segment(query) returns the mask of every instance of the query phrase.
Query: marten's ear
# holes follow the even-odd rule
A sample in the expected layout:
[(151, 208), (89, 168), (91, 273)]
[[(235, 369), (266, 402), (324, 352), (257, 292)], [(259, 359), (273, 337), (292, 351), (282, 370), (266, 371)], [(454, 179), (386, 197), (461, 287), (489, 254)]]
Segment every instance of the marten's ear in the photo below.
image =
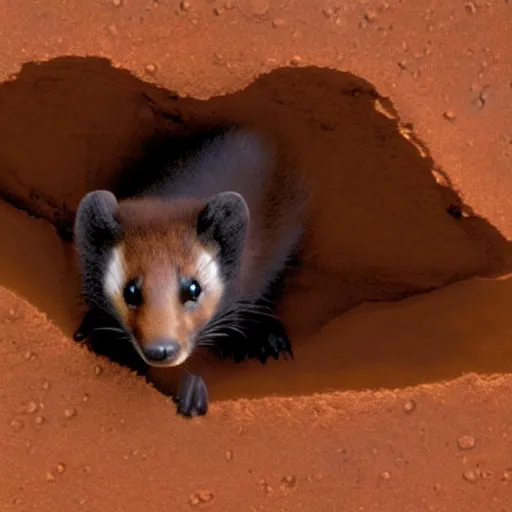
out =
[(247, 204), (241, 195), (235, 192), (223, 192), (211, 198), (198, 216), (197, 225), (197, 232), (200, 239), (207, 245), (216, 244), (220, 250), (220, 259), (228, 278), (235, 272), (238, 265), (240, 255), (243, 248), (249, 220), (249, 210)]
[(89, 255), (99, 255), (110, 249), (122, 232), (121, 226), (115, 217), (118, 207), (118, 203), (115, 197), (110, 191), (98, 190), (86, 194), (79, 203), (75, 220), (74, 229), (75, 244), (81, 258), (85, 258)]

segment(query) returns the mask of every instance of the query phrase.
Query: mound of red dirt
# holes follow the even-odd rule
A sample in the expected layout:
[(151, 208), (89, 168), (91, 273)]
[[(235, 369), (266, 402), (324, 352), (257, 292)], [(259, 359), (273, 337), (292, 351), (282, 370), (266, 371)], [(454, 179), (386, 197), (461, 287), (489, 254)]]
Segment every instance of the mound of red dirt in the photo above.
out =
[[(405, 2), (320, 2), (106, 0), (75, 5), (66, 1), (43, 6), (5, 1), (0, 10), (0, 78), (0, 198), (0, 352), (0, 454), (0, 504), (7, 510), (103, 510), (125, 511), (153, 510), (286, 511), (509, 511), (512, 507), (512, 315), (512, 279), (495, 277), (511, 271), (512, 59), (506, 50), (512, 31), (512, 8), (507, 1), (412, 4)], [(85, 191), (110, 185), (152, 132), (164, 130), (178, 137), (219, 120), (246, 121), (277, 137), (312, 183), (315, 192), (305, 266), (293, 280), (282, 309), (294, 341), (296, 361), (238, 365), (191, 361), (204, 373), (214, 402), (208, 417), (189, 421), (176, 417), (170, 401), (138, 377), (72, 343), (68, 337), (78, 323), (77, 278), (68, 236), (76, 205)], [(153, 382), (165, 388), (177, 375), (154, 371)]]

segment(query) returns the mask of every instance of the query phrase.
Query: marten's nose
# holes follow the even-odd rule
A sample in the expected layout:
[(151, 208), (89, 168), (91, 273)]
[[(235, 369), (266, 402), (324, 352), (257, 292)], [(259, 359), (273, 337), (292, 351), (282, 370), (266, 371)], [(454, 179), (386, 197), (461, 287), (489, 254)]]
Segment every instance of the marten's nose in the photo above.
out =
[(171, 338), (156, 338), (151, 344), (144, 347), (143, 352), (144, 356), (148, 359), (148, 362), (159, 362), (157, 363), (169, 362), (177, 358), (180, 351), (180, 344)]

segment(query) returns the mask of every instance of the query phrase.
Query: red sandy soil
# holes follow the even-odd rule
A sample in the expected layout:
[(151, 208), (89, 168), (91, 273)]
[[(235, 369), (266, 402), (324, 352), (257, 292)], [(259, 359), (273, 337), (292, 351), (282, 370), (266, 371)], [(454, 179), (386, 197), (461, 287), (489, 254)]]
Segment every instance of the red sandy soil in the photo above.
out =
[[(209, 509), (223, 511), (512, 511), (512, 289), (510, 240), (512, 236), (512, 51), (512, 5), (505, 0), (485, 2), (333, 2), (242, 0), (226, 1), (67, 1), (31, 4), (4, 0), (0, 6), (0, 129), (0, 234), (2, 242), (0, 257), (0, 407), (0, 504), (7, 510), (47, 511), (62, 510), (120, 511)], [(199, 358), (193, 362), (206, 376), (213, 401), (208, 417), (189, 421), (176, 417), (171, 401), (128, 371), (73, 344), (68, 337), (78, 321), (77, 282), (71, 245), (59, 238), (68, 231), (77, 202), (86, 190), (110, 185), (147, 134), (164, 129), (177, 134), (220, 118), (250, 122), (278, 137), (311, 181), (315, 191), (305, 266), (294, 279), (282, 309), (295, 344), (296, 361), (236, 365)], [(177, 376), (162, 372), (151, 375), (158, 386), (167, 387)], [(464, 215), (456, 220), (445, 211), (455, 203)]]

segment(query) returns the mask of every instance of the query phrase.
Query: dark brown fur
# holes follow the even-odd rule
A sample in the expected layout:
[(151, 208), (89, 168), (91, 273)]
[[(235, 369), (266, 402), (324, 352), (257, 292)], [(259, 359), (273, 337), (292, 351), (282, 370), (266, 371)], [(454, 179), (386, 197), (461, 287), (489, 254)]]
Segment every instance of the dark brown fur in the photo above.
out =
[[(179, 160), (162, 171), (156, 180), (140, 190), (136, 196), (120, 202), (109, 192), (93, 192), (82, 200), (77, 213), (75, 234), (83, 278), (85, 295), (90, 309), (101, 310), (118, 319), (139, 350), (156, 338), (172, 335), (187, 352), (203, 342), (204, 335), (212, 325), (222, 325), (230, 341), (237, 360), (247, 355), (265, 361), (269, 354), (277, 358), (280, 351), (291, 351), (284, 326), (273, 316), (276, 285), (280, 282), (289, 260), (296, 252), (304, 226), (308, 193), (299, 175), (281, 150), (259, 134), (244, 129), (228, 131), (206, 142), (201, 149), (183, 161)], [(209, 288), (196, 310), (186, 312), (178, 299), (178, 276), (196, 278), (198, 255), (206, 250), (219, 267), (220, 285)], [(138, 308), (129, 308), (124, 302), (121, 282), (114, 297), (107, 297), (103, 285), (115, 247), (122, 251), (125, 280), (142, 277), (144, 301)], [(190, 414), (206, 412), (207, 395), (203, 380), (195, 376), (178, 395), (182, 413)]]

